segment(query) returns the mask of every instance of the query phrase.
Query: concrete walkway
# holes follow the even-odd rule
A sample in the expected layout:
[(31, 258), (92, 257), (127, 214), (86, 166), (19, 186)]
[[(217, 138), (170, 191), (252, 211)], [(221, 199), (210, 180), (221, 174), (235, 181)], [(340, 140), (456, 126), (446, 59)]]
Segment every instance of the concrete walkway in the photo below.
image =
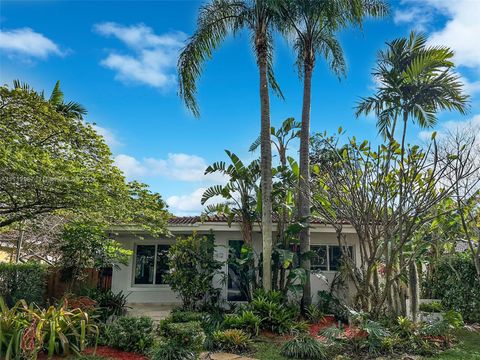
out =
[(127, 305), (130, 307), (127, 311), (127, 315), (132, 316), (146, 316), (152, 318), (156, 322), (164, 319), (169, 316), (174, 306), (170, 305), (146, 304), (136, 303), (131, 303)]
[(234, 354), (226, 353), (203, 353), (199, 356), (201, 360), (257, 360), (257, 359)]

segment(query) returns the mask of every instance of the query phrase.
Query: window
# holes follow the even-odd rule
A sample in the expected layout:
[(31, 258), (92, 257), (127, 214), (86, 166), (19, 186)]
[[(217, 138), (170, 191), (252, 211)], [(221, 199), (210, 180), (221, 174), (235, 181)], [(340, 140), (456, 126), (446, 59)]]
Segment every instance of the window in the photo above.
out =
[(327, 246), (312, 246), (311, 249), (314, 253), (314, 255), (311, 260), (311, 268), (317, 270), (327, 270), (328, 268)]
[[(340, 246), (328, 245), (315, 245), (310, 248), (315, 254), (311, 261), (311, 266), (312, 270), (334, 271), (338, 271), (340, 267), (341, 263), (342, 253)], [(351, 259), (354, 259), (353, 246), (348, 246), (347, 251)]]
[(135, 271), (134, 284), (141, 285), (166, 284), (165, 277), (169, 270), (168, 267), (168, 255), (169, 245), (137, 245), (135, 255)]

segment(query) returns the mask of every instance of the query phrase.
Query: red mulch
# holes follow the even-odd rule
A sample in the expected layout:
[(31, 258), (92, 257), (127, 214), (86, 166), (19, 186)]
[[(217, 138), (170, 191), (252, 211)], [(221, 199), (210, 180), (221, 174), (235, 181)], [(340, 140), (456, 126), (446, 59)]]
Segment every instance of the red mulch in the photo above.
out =
[[(138, 354), (123, 351), (106, 346), (99, 346), (96, 351), (96, 355), (112, 359), (119, 360), (148, 360), (145, 356)], [(92, 354), (94, 349), (88, 349), (84, 352), (87, 354)]]
[[(310, 325), (310, 334), (314, 337), (325, 342), (326, 338), (318, 334), (324, 329), (328, 328), (333, 326), (338, 327), (338, 323), (333, 316), (326, 316), (318, 323)], [(340, 335), (346, 338), (363, 338), (369, 336), (365, 331), (355, 328), (351, 328), (347, 325), (343, 325), (344, 332)]]

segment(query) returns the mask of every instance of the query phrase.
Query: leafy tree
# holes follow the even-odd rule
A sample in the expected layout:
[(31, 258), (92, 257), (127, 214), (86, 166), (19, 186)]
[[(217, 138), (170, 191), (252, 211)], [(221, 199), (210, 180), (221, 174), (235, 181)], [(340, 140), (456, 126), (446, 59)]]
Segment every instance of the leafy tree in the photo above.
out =
[(249, 32), (259, 72), (259, 86), (261, 121), (261, 158), (260, 162), (261, 174), (263, 256), (268, 260), (264, 262), (263, 271), (263, 286), (266, 291), (271, 289), (272, 220), (272, 201), (271, 197), (272, 189), (272, 158), (270, 138), (270, 111), (269, 84), (279, 95), (283, 96), (274, 77), (272, 65), (273, 49), (273, 38), (272, 34), (276, 18), (269, 0), (214, 0), (201, 7), (197, 22), (197, 29), (181, 53), (178, 61), (179, 83), (179, 93), (186, 105), (198, 117), (199, 111), (195, 98), (197, 89), (196, 82), (201, 73), (203, 63), (212, 56), (212, 52), (219, 47), (228, 34), (237, 34), (240, 30), (245, 29)]
[(132, 252), (123, 248), (120, 243), (108, 237), (104, 227), (95, 223), (73, 222), (66, 225), (63, 230), (59, 247), (60, 256), (60, 265), (62, 269), (63, 279), (71, 281), (70, 286), (73, 286), (77, 280), (81, 280), (84, 274), (83, 270), (87, 268), (100, 269), (104, 267), (116, 266), (121, 264), (126, 265)]
[(214, 259), (214, 241), (213, 236), (204, 236), (200, 237), (195, 234), (187, 237), (179, 237), (169, 250), (169, 264), (170, 272), (166, 278), (167, 283), (169, 284), (173, 291), (177, 292), (182, 299), (184, 308), (190, 310), (197, 310), (210, 304), (214, 304), (218, 299), (220, 293), (220, 289), (215, 287), (213, 283), (215, 276), (219, 275), (222, 263)]
[(109, 149), (91, 126), (76, 118), (68, 118), (57, 112), (55, 107), (34, 91), (21, 88), (10, 89), (4, 85), (0, 91), (0, 228), (13, 223), (57, 210), (87, 208), (97, 209), (103, 207), (108, 207), (111, 201), (110, 194), (114, 194), (124, 187), (124, 180), (120, 171), (113, 165)]
[[(428, 46), (426, 36), (412, 32), (408, 38), (399, 38), (387, 44), (387, 50), (380, 51), (376, 68), (372, 74), (380, 84), (376, 94), (361, 100), (357, 107), (357, 115), (373, 113), (378, 117), (377, 125), (380, 133), (392, 143), (398, 123), (403, 127), (401, 131), (398, 204), (400, 204), (399, 228), (398, 241), (405, 244), (408, 240), (404, 224), (407, 214), (402, 209), (406, 200), (404, 188), (406, 174), (404, 174), (405, 148), (405, 143), (408, 121), (417, 122), (420, 127), (425, 128), (433, 127), (437, 120), (437, 113), (442, 110), (456, 110), (463, 114), (466, 112), (468, 96), (464, 95), (462, 91), (462, 84), (458, 75), (453, 72), (454, 66), (452, 60), (454, 53), (450, 48), (443, 46)], [(410, 262), (410, 290), (418, 288), (416, 262)], [(412, 313), (415, 320), (418, 310), (418, 292), (411, 291), (410, 296)], [(402, 296), (402, 304), (405, 304), (405, 296)], [(405, 262), (402, 254), (400, 261)]]
[(151, 192), (146, 185), (136, 182), (126, 183), (121, 171), (113, 165), (109, 148), (91, 126), (81, 119), (85, 111), (82, 106), (73, 102), (65, 103), (58, 82), (49, 100), (45, 100), (43, 93), (37, 93), (27, 85), (16, 82), (13, 89), (3, 85), (0, 89), (0, 228), (11, 230), (14, 224), (22, 222), (24, 228), (28, 227), (29, 222), (42, 215), (58, 213), (62, 216), (92, 219), (109, 224), (128, 223), (135, 222), (154, 232), (164, 232), (168, 214), (165, 203), (158, 194)]
[[(459, 172), (459, 180), (471, 175), (468, 163), (457, 153), (439, 154), (434, 140), (422, 150), (419, 146), (407, 146), (406, 155), (403, 161), (399, 143), (394, 141), (374, 148), (366, 141), (360, 143), (354, 138), (349, 139), (348, 146), (340, 148), (341, 137), (325, 137), (323, 139), (323, 147), (336, 157), (334, 161), (323, 163), (322, 167), (314, 167), (317, 183), (314, 194), (314, 210), (336, 229), (337, 238), (342, 251), (343, 269), (356, 290), (356, 307), (370, 313), (376, 317), (386, 312), (398, 315), (404, 312), (401, 302), (402, 287), (411, 267), (411, 263), (417, 261), (430, 245), (417, 235), (433, 218), (432, 211), (438, 203), (449, 197), (453, 192), (455, 184), (445, 181), (454, 168)], [(354, 228), (358, 237), (359, 254), (358, 267), (348, 255), (346, 237), (344, 230), (345, 220)], [(401, 188), (405, 199), (401, 205), (398, 200)], [(399, 236), (402, 226), (405, 238), (401, 242)]]
[[(57, 81), (54, 87), (48, 100), (47, 101), (54, 107), (56, 111), (62, 115), (67, 118), (80, 119), (81, 121), (86, 114), (87, 114), (87, 110), (80, 104), (76, 102), (72, 101), (67, 102), (67, 104), (64, 100), (64, 94), (60, 87), (60, 81)], [(13, 87), (16, 89), (27, 91), (34, 91), (27, 83), (23, 83), (18, 80), (14, 80)], [(45, 99), (44, 93), (42, 91), (39, 95)]]
[[(304, 83), (303, 88), (302, 123), (300, 137), (300, 153), (299, 166), (300, 170), (298, 202), (298, 219), (306, 224), (300, 234), (300, 250), (302, 254), (307, 254), (310, 250), (310, 233), (309, 229), (310, 207), (310, 171), (309, 154), (310, 130), (311, 84), (314, 69), (318, 54), (325, 59), (330, 69), (340, 77), (345, 75), (346, 69), (343, 50), (337, 38), (337, 32), (351, 25), (361, 26), (365, 16), (385, 16), (388, 12), (388, 7), (382, 0), (368, 1), (363, 0), (349, 1), (282, 0), (275, 2), (277, 11), (287, 37), (293, 38), (294, 49), (297, 53), (297, 61), (298, 71)], [(311, 302), (311, 287), (309, 277), (307, 277), (302, 303), (305, 309)], [(310, 260), (308, 256), (302, 256), (302, 266), (306, 271), (310, 271)]]

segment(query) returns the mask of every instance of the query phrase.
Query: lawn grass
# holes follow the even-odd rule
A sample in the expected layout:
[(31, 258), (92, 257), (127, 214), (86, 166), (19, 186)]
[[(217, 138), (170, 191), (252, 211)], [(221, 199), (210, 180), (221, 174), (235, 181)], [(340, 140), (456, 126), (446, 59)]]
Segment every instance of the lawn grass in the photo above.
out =
[(283, 356), (280, 353), (281, 348), (281, 344), (272, 342), (261, 341), (256, 343), (255, 345), (257, 352), (251, 357), (261, 360), (291, 360)]
[[(432, 357), (425, 358), (425, 360), (480, 360), (480, 332), (471, 332), (473, 331), (462, 330), (457, 335), (459, 342), (454, 348)], [(281, 344), (267, 341), (256, 342), (255, 346), (257, 350), (253, 357), (260, 360), (289, 360), (288, 358), (284, 357), (280, 354)], [(404, 357), (403, 356), (398, 358), (400, 359)]]
[(474, 332), (465, 330), (461, 330), (457, 335), (459, 342), (455, 347), (436, 356), (427, 359), (444, 360), (480, 360), (480, 332)]

